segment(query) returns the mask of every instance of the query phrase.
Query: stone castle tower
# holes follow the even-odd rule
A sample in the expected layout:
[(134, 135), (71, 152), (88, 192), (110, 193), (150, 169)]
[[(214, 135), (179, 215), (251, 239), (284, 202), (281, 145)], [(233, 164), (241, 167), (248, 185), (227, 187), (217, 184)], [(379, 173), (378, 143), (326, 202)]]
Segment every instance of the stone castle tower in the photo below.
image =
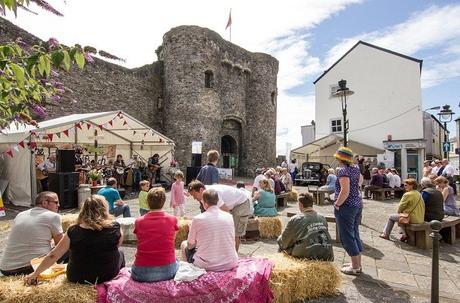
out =
[[(62, 80), (73, 92), (70, 97), (64, 97), (61, 103), (65, 102), (65, 110), (52, 107), (49, 111), (49, 119), (67, 114), (117, 110), (123, 110), (174, 140), (176, 145), (176, 157), (181, 169), (191, 165), (192, 157), (192, 141), (202, 141), (202, 163), (206, 164), (206, 152), (211, 149), (217, 149), (221, 154), (221, 167), (234, 168), (237, 175), (253, 175), (255, 168), (275, 164), (276, 150), (276, 111), (278, 60), (266, 54), (249, 52), (223, 39), (214, 31), (196, 26), (180, 26), (172, 29), (164, 35), (162, 45), (159, 49), (159, 61), (134, 69), (128, 69), (99, 59), (93, 64), (88, 64), (83, 71), (75, 69), (70, 73), (61, 75)], [(0, 43), (12, 41), (19, 37), (30, 43), (38, 43), (38, 39), (4, 19), (0, 18)], [(70, 101), (78, 98), (78, 102)]]

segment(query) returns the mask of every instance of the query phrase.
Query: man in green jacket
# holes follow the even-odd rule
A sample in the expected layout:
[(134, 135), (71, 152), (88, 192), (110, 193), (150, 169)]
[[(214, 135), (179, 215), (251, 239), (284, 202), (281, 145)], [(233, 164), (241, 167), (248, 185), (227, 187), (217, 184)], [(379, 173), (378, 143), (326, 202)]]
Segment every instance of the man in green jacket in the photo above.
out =
[(324, 217), (313, 210), (313, 197), (309, 194), (300, 194), (298, 200), (298, 204), (301, 214), (296, 215), (291, 218), (282, 234), (278, 239), (278, 242), (280, 251), (284, 251), (293, 257), (329, 261), (333, 261), (334, 259), (330, 235), (328, 231), (327, 221)]

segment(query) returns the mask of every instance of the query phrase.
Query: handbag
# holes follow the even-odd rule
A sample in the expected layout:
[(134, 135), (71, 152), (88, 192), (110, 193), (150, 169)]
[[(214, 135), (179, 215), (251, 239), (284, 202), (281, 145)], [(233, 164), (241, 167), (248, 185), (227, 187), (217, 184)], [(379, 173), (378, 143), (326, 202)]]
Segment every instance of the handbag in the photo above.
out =
[[(416, 206), (417, 208), (418, 203), (416, 203), (416, 204), (412, 210), (408, 213), (399, 213), (398, 223), (404, 225), (410, 224), (410, 213), (415, 210)], [(418, 202), (420, 202), (421, 198), (420, 199)]]

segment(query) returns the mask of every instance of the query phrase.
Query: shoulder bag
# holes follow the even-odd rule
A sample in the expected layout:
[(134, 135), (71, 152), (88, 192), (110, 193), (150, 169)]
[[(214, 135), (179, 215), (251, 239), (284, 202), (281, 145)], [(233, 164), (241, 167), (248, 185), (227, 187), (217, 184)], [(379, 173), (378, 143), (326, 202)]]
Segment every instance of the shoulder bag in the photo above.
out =
[(408, 213), (400, 213), (399, 216), (398, 223), (401, 224), (405, 225), (410, 224), (410, 214), (413, 212), (422, 198), (420, 198), (418, 202), (418, 203), (416, 203), (412, 210)]

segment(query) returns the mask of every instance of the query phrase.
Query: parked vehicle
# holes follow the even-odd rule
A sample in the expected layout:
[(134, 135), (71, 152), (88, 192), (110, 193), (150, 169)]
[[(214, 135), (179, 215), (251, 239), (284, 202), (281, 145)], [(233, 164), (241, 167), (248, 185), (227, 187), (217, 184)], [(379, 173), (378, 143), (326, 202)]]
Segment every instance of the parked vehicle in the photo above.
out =
[(304, 162), (301, 167), (300, 171), (297, 175), (295, 179), (295, 185), (315, 185), (319, 186), (324, 184), (326, 180), (327, 175), (327, 171), (330, 167), (330, 165), (317, 162)]

